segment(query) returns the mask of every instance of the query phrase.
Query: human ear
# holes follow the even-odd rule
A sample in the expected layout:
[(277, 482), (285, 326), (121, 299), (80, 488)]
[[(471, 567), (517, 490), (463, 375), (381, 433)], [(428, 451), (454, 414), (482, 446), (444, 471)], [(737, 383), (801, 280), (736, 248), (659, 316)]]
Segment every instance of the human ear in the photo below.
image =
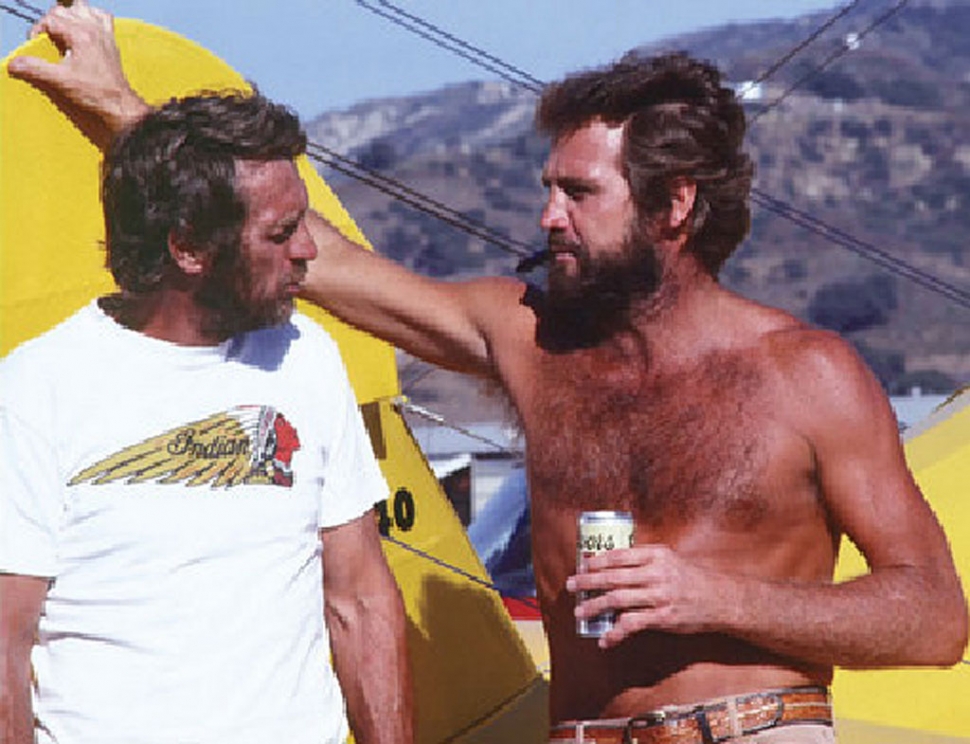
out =
[(174, 230), (169, 233), (168, 241), (168, 250), (176, 266), (186, 275), (195, 276), (204, 274), (208, 267), (208, 259), (205, 253), (200, 251), (183, 236), (178, 234)]
[(695, 182), (685, 177), (679, 177), (672, 180), (669, 188), (670, 208), (668, 219), (668, 227), (674, 231), (681, 231), (691, 214), (695, 204), (697, 189)]

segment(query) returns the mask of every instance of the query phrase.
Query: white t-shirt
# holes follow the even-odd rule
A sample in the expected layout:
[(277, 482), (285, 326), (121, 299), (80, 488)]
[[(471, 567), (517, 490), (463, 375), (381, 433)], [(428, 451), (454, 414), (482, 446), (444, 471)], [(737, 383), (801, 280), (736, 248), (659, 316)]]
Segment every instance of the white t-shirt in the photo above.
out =
[(33, 655), (38, 742), (65, 744), (245, 744), (342, 742), (348, 732), (341, 693), (329, 661), (329, 644), (323, 617), (319, 528), (352, 521), (388, 495), (335, 344), (321, 328), (298, 314), (290, 323), (244, 335), (217, 347), (183, 347), (125, 330), (92, 304), (48, 333), (17, 348), (0, 365), (0, 572), (52, 578)]

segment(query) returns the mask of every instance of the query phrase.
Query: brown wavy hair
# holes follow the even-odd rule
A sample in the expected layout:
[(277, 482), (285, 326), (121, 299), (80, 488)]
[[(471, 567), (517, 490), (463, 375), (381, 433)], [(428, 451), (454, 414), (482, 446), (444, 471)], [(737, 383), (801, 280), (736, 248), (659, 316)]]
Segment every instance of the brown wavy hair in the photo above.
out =
[(102, 196), (107, 238), (107, 263), (121, 291), (120, 301), (158, 289), (172, 258), (167, 247), (170, 234), (201, 252), (228, 261), (238, 250), (247, 207), (235, 186), (235, 164), (237, 160), (265, 161), (294, 158), (306, 150), (306, 137), (296, 115), (282, 105), (273, 103), (258, 93), (207, 93), (173, 100), (154, 110), (115, 140), (105, 157), (102, 175)]
[(722, 84), (720, 73), (712, 64), (692, 58), (683, 52), (647, 58), (630, 55), (609, 67), (580, 72), (548, 86), (544, 91), (536, 115), (537, 128), (555, 140), (599, 119), (610, 125), (625, 125), (622, 168), (641, 216), (654, 215), (669, 208), (669, 188), (675, 178), (684, 177), (696, 184), (697, 191), (688, 246), (713, 277), (746, 235), (750, 226), (749, 196), (753, 170), (751, 160), (743, 150), (746, 116), (733, 91)]

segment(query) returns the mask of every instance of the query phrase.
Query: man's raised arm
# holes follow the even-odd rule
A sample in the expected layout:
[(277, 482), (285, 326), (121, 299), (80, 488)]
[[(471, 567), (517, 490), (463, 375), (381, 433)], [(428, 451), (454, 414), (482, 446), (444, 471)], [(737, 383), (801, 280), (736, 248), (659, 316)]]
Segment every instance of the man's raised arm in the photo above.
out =
[(66, 109), (86, 134), (103, 150), (114, 136), (146, 114), (150, 108), (131, 88), (123, 72), (113, 29), (113, 17), (105, 11), (90, 6), (83, 0), (76, 0), (71, 7), (55, 6), (31, 29), (31, 38), (46, 32), (64, 55), (60, 63), (52, 63), (25, 55), (10, 60), (8, 68), (11, 75), (31, 83), (46, 93), (59, 105)]
[(454, 370), (487, 376), (492, 375), (491, 341), (499, 325), (511, 319), (498, 317), (503, 309), (518, 308), (524, 285), (514, 280), (493, 278), (456, 282), (434, 280), (415, 273), (392, 261), (360, 247), (344, 237), (328, 222), (316, 213), (309, 216), (310, 231), (318, 248), (318, 256), (310, 265), (302, 295), (349, 323), (406, 350), (419, 358)]

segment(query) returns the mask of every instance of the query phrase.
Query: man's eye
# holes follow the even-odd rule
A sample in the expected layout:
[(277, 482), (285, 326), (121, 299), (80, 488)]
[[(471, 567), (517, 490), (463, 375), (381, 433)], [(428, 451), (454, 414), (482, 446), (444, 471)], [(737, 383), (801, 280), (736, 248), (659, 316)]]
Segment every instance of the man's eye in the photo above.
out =
[(284, 230), (275, 233), (270, 236), (271, 241), (276, 244), (282, 244), (288, 241), (292, 236), (296, 229), (296, 225), (285, 228)]

